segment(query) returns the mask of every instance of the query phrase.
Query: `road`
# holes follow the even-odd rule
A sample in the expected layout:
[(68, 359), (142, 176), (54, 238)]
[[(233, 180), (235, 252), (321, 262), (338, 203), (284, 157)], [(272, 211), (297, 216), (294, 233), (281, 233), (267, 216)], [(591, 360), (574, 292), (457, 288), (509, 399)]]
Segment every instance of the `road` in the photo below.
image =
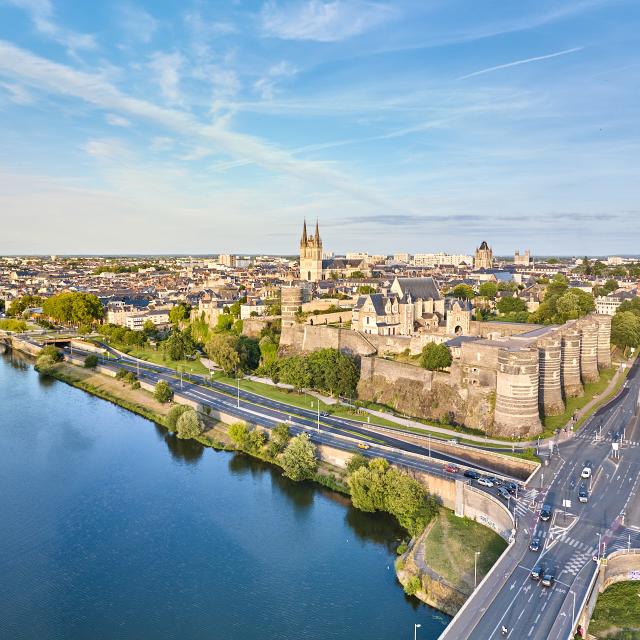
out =
[[(508, 480), (515, 480), (497, 472), (489, 462), (485, 465), (470, 462), (458, 456), (434, 450), (367, 428), (366, 423), (330, 415), (320, 415), (319, 426), (317, 412), (289, 405), (221, 382), (197, 375), (183, 376), (181, 380), (176, 379), (176, 372), (172, 369), (152, 363), (140, 363), (135, 359), (112, 351), (113, 357), (107, 359), (101, 358), (101, 363), (109, 367), (125, 369), (135, 373), (138, 378), (151, 384), (164, 380), (177, 392), (186, 397), (255, 424), (267, 427), (283, 422), (288, 423), (295, 434), (305, 430), (317, 444), (324, 444), (348, 451), (359, 452), (369, 457), (381, 456), (396, 464), (450, 478), (452, 474), (443, 471), (444, 464), (450, 463), (474, 469), (481, 473), (499, 476)], [(84, 357), (90, 353), (74, 347), (73, 354), (78, 357)], [(366, 443), (370, 449), (358, 449), (358, 442)], [(71, 349), (67, 346), (63, 350), (66, 355), (71, 355)]]
[[(565, 640), (572, 638), (579, 607), (585, 596), (597, 568), (594, 558), (627, 546), (640, 547), (640, 529), (631, 520), (639, 512), (640, 464), (640, 419), (635, 413), (640, 387), (640, 373), (636, 360), (620, 394), (597, 412), (575, 436), (556, 447), (548, 465), (541, 468), (525, 498), (517, 505), (518, 529), (515, 543), (502, 559), (491, 576), (476, 591), (462, 612), (442, 634), (442, 638), (483, 640), (506, 637), (501, 634), (503, 624), (508, 630), (507, 638)], [(555, 574), (555, 585), (546, 588), (530, 577), (531, 569), (538, 563)], [(554, 513), (548, 522), (542, 522), (539, 517), (542, 503), (551, 505)], [(583, 483), (589, 491), (588, 503), (578, 502), (578, 491)], [(534, 536), (542, 540), (540, 552), (529, 551), (529, 542)], [(592, 477), (585, 481), (580, 476), (586, 463), (591, 463)], [(621, 441), (618, 454), (612, 450), (618, 436)]]

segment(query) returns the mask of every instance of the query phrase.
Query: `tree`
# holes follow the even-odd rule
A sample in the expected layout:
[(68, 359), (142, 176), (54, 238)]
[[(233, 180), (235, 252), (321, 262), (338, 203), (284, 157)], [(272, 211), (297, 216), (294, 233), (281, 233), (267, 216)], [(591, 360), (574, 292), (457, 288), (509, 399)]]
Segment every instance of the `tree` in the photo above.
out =
[(480, 285), (479, 290), (479, 295), (487, 299), (495, 299), (498, 289), (498, 285), (494, 282), (485, 282)]
[(11, 318), (0, 319), (0, 330), (15, 332), (21, 332), (26, 331), (27, 325), (25, 321)]
[(360, 285), (357, 290), (358, 294), (365, 295), (372, 294), (376, 292), (376, 288), (374, 286), (368, 285)]
[(27, 308), (36, 308), (41, 306), (44, 300), (41, 296), (29, 295), (25, 295), (12, 301), (6, 312), (8, 316), (16, 317), (21, 315)]
[(84, 363), (84, 367), (86, 368), (93, 369), (96, 367), (98, 363), (98, 359), (97, 355), (94, 354), (90, 354), (85, 357)]
[(239, 367), (244, 372), (254, 371), (260, 365), (261, 351), (259, 342), (257, 339), (242, 335), (238, 337), (235, 347), (239, 360)]
[(505, 314), (510, 313), (521, 312), (526, 310), (526, 304), (524, 300), (520, 298), (516, 297), (501, 297), (497, 304), (497, 308), (499, 312)]
[(57, 364), (63, 360), (63, 354), (53, 345), (46, 345), (40, 352), (37, 358), (35, 368), (39, 372), (46, 375), (51, 373), (56, 364)]
[(169, 320), (172, 324), (176, 326), (178, 325), (189, 316), (189, 308), (185, 305), (181, 303), (171, 308), (169, 312)]
[(640, 316), (636, 315), (633, 311), (621, 311), (619, 309), (612, 319), (611, 336), (611, 343), (622, 349), (630, 347), (636, 348), (640, 346)]
[(292, 385), (295, 389), (310, 388), (312, 381), (311, 370), (307, 358), (303, 356), (296, 355), (281, 359), (278, 363), (277, 374), (281, 382)]
[(183, 360), (189, 355), (196, 353), (196, 346), (191, 336), (190, 328), (188, 328), (183, 331), (174, 330), (166, 340), (162, 342), (161, 346), (162, 350), (166, 357), (173, 361)]
[(280, 460), (286, 476), (293, 480), (298, 481), (310, 478), (316, 473), (318, 464), (315, 445), (311, 441), (308, 433), (302, 433), (292, 438), (284, 451), (280, 456)]
[(155, 386), (154, 391), (154, 396), (157, 401), (164, 404), (171, 401), (173, 397), (173, 392), (171, 388), (167, 382), (161, 379)]
[(240, 367), (240, 358), (236, 350), (236, 346), (238, 338), (229, 334), (213, 334), (210, 338), (205, 346), (205, 351), (210, 358), (223, 370), (226, 375), (235, 375)]
[(147, 338), (157, 338), (158, 332), (155, 324), (150, 320), (146, 320), (143, 326), (142, 333)]
[(197, 413), (194, 409), (189, 408), (189, 409), (180, 415), (176, 423), (176, 433), (178, 438), (183, 439), (195, 438), (201, 434), (204, 428), (203, 424)]
[(474, 298), (475, 294), (474, 289), (470, 285), (464, 284), (460, 284), (452, 288), (454, 289), (450, 292), (455, 298), (470, 300)]
[(229, 426), (228, 431), (229, 437), (238, 449), (254, 454), (258, 453), (265, 443), (265, 433), (257, 429), (250, 430), (246, 423), (238, 422)]
[(423, 368), (436, 371), (448, 368), (452, 362), (452, 357), (449, 348), (444, 344), (428, 343), (422, 350), (420, 358), (420, 363)]
[(99, 299), (95, 295), (81, 292), (65, 292), (54, 296), (45, 300), (42, 306), (43, 314), (56, 321), (67, 324), (76, 325), (85, 324), (89, 325), (103, 318), (104, 311)]
[(177, 404), (172, 406), (167, 415), (166, 419), (166, 423), (170, 431), (176, 431), (177, 422), (181, 415), (190, 410), (189, 406), (181, 404)]
[(289, 443), (291, 438), (290, 427), (285, 423), (279, 423), (272, 429), (270, 442), (281, 451), (284, 450)]
[(346, 464), (346, 469), (348, 474), (351, 474), (360, 468), (368, 466), (368, 461), (366, 457), (360, 453), (354, 453), (349, 459)]
[(234, 321), (234, 317), (227, 313), (223, 313), (218, 316), (215, 331), (221, 333), (231, 331)]
[(356, 270), (350, 273), (349, 278), (352, 279), (361, 279), (365, 278), (365, 274), (361, 271), (360, 270)]

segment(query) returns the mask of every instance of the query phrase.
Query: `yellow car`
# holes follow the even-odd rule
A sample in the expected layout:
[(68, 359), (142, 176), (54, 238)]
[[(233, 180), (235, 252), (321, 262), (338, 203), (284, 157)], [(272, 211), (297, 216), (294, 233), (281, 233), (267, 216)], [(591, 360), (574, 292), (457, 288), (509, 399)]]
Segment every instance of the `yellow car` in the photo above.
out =
[(367, 444), (363, 443), (358, 443), (358, 448), (367, 450), (368, 449), (371, 447)]

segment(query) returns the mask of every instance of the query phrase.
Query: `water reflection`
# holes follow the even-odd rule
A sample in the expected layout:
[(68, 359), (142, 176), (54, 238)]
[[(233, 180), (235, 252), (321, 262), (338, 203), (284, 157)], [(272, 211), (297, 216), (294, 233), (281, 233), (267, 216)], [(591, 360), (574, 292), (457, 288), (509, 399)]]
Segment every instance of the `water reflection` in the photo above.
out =
[(389, 552), (395, 553), (398, 546), (402, 540), (407, 537), (407, 533), (400, 526), (394, 517), (385, 513), (369, 513), (350, 507), (345, 516), (345, 521), (360, 540), (367, 542), (371, 542), (385, 546)]
[(171, 455), (174, 460), (186, 462), (188, 464), (195, 464), (203, 457), (204, 447), (197, 441), (180, 439), (174, 433), (165, 432), (164, 440)]

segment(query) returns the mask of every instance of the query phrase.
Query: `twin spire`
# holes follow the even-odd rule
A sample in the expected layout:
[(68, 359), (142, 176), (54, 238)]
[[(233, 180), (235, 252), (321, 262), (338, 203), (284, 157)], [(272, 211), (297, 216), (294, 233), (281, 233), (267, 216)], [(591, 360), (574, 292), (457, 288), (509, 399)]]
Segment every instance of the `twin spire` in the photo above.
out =
[(316, 221), (315, 232), (315, 236), (308, 236), (307, 231), (306, 222), (306, 218), (304, 221), (301, 241), (301, 245), (316, 244), (321, 247), (321, 241), (319, 231), (319, 224), (317, 219)]

